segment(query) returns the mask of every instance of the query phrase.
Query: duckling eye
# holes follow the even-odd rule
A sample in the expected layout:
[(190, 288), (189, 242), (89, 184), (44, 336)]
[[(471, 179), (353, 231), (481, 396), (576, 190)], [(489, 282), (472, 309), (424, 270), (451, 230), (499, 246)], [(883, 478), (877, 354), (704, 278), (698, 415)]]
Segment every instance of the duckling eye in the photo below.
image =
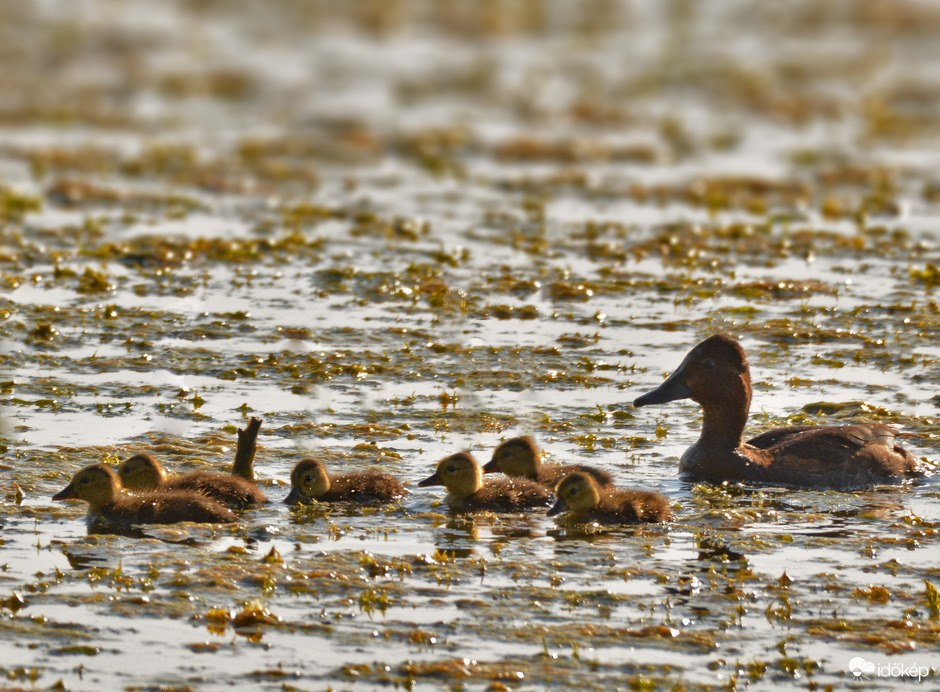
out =
[(454, 473), (457, 469), (457, 467), (456, 466), (452, 464), (453, 465), (449, 465), (446, 470), (450, 473)]
[(711, 359), (707, 359), (702, 362), (702, 367), (707, 370), (713, 370), (715, 367), (715, 361)]
[(308, 474), (304, 476), (303, 480), (306, 484), (312, 481), (314, 477), (312, 474)]
[(86, 484), (90, 482), (92, 480), (88, 477), (86, 476), (79, 479), (79, 483), (82, 484)]

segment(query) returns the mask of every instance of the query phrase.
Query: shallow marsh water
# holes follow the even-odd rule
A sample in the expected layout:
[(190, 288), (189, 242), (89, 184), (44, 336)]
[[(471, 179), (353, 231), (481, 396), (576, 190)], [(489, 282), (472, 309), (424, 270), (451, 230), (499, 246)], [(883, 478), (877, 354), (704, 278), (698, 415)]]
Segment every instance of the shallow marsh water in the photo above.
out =
[[(940, 4), (903, 2), (389, 2), (309, 3), (56, 1), (0, 5), (0, 380), (4, 440), (0, 482), (0, 669), (11, 687), (82, 689), (536, 689), (563, 684), (594, 689), (885, 689), (934, 685), (940, 624), (940, 514), (936, 481), (850, 493), (684, 483), (676, 475), (678, 457), (698, 436), (700, 413), (689, 401), (635, 411), (628, 402), (656, 385), (701, 337), (722, 329), (739, 337), (749, 354), (756, 388), (750, 433), (792, 422), (888, 421), (901, 427), (915, 456), (939, 458), (940, 125), (935, 70), (940, 50)], [(670, 526), (582, 531), (560, 528), (543, 516), (449, 516), (438, 493), (414, 487), (440, 457), (467, 446), (484, 461), (500, 439), (533, 434), (553, 459), (601, 465), (626, 485), (659, 489), (673, 501), (678, 520)], [(78, 467), (148, 449), (178, 470), (227, 467), (234, 453), (235, 431), (253, 415), (264, 419), (255, 469), (273, 502), (234, 527), (156, 527), (139, 536), (89, 534), (81, 506), (50, 501)], [(403, 503), (386, 509), (284, 508), (290, 469), (305, 451), (319, 455), (337, 472), (370, 466), (399, 475), (413, 491)], [(876, 667), (856, 677), (848, 663), (859, 656)]]

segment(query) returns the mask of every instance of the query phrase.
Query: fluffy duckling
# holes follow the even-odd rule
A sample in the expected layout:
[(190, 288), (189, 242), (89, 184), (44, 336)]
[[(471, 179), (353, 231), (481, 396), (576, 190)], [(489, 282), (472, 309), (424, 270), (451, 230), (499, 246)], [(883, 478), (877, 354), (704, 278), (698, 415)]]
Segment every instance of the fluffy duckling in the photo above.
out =
[(110, 468), (102, 464), (94, 464), (76, 473), (68, 486), (52, 497), (55, 502), (77, 498), (89, 504), (89, 515), (117, 524), (168, 524), (186, 521), (205, 523), (227, 523), (237, 521), (235, 514), (215, 501), (196, 492), (188, 491), (163, 491), (149, 492), (133, 495), (123, 492), (117, 474)]
[(400, 482), (392, 476), (374, 471), (357, 472), (330, 477), (322, 463), (313, 457), (306, 456), (297, 463), (291, 474), (291, 490), (284, 502), (290, 505), (301, 503), (309, 503), (314, 500), (321, 502), (336, 502), (345, 501), (363, 504), (384, 504), (400, 500), (407, 492)]
[(119, 467), (118, 471), (122, 486), (132, 491), (183, 491), (199, 493), (231, 509), (240, 510), (260, 505), (267, 501), (265, 494), (252, 482), (240, 476), (205, 472), (193, 472), (178, 476), (168, 477), (164, 468), (151, 454), (141, 453), (127, 458)]
[(672, 512), (667, 499), (660, 494), (648, 491), (607, 487), (601, 487), (592, 476), (583, 472), (574, 472), (562, 479), (556, 487), (557, 501), (548, 512), (548, 516), (555, 516), (567, 510), (571, 521), (578, 522), (596, 522), (606, 524), (626, 524), (655, 523), (669, 521), (672, 517)]
[(543, 464), (541, 454), (533, 438), (526, 436), (507, 439), (495, 449), (492, 458), (483, 468), (483, 473), (501, 472), (507, 476), (528, 478), (553, 489), (562, 478), (575, 471), (580, 471), (591, 475), (600, 486), (613, 486), (613, 478), (609, 473), (586, 465)]
[(484, 510), (508, 512), (549, 505), (552, 497), (551, 491), (541, 484), (526, 478), (496, 478), (484, 484), (482, 469), (471, 454), (467, 452), (459, 452), (445, 458), (438, 463), (434, 474), (418, 483), (419, 487), (442, 485), (448, 490), (445, 500), (451, 508), (459, 510)]

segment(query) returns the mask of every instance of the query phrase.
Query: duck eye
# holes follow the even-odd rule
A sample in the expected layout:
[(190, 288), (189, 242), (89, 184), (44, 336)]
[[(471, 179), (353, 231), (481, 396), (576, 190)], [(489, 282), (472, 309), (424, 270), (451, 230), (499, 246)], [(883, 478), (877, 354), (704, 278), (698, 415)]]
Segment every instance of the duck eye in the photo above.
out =
[(715, 361), (711, 359), (707, 359), (702, 362), (702, 367), (707, 370), (713, 370), (715, 367)]
[(457, 469), (458, 468), (454, 465), (449, 465), (446, 470), (450, 473), (454, 473)]
[(313, 479), (313, 475), (311, 474), (305, 475), (303, 481), (306, 483), (308, 483), (312, 481)]

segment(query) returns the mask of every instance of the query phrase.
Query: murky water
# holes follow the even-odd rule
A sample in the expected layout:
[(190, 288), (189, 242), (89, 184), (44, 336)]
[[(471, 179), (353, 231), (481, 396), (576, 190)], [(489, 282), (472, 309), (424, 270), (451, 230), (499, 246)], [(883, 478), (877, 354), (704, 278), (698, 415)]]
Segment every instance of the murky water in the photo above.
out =
[[(749, 433), (796, 421), (882, 420), (900, 426), (915, 456), (938, 459), (940, 143), (935, 66), (940, 55), (940, 4), (928, 2), (548, 2), (151, 3), (51, 1), (0, 6), (0, 376), (4, 454), (0, 468), (0, 669), (11, 686), (80, 689), (542, 688), (560, 683), (595, 689), (892, 688), (932, 684), (937, 656), (940, 522), (935, 481), (852, 493), (688, 484), (677, 479), (678, 457), (698, 436), (700, 413), (689, 401), (635, 411), (628, 402), (657, 384), (705, 334), (728, 330), (748, 350), (756, 389)], [(438, 458), (467, 446), (484, 461), (500, 439), (531, 433), (554, 460), (591, 463), (615, 473), (620, 484), (660, 490), (675, 503), (674, 525), (580, 533), (561, 529), (543, 514), (450, 516), (437, 490), (416, 488)], [(176, 470), (227, 467), (235, 450), (235, 430), (253, 415), (264, 419), (255, 469), (273, 502), (234, 527), (154, 527), (137, 536), (88, 534), (81, 506), (50, 502), (78, 467), (148, 449)], [(334, 472), (377, 467), (402, 477), (412, 492), (402, 504), (383, 509), (284, 508), (290, 469), (306, 451), (320, 455)], [(855, 674), (848, 663), (858, 656), (875, 665)]]

